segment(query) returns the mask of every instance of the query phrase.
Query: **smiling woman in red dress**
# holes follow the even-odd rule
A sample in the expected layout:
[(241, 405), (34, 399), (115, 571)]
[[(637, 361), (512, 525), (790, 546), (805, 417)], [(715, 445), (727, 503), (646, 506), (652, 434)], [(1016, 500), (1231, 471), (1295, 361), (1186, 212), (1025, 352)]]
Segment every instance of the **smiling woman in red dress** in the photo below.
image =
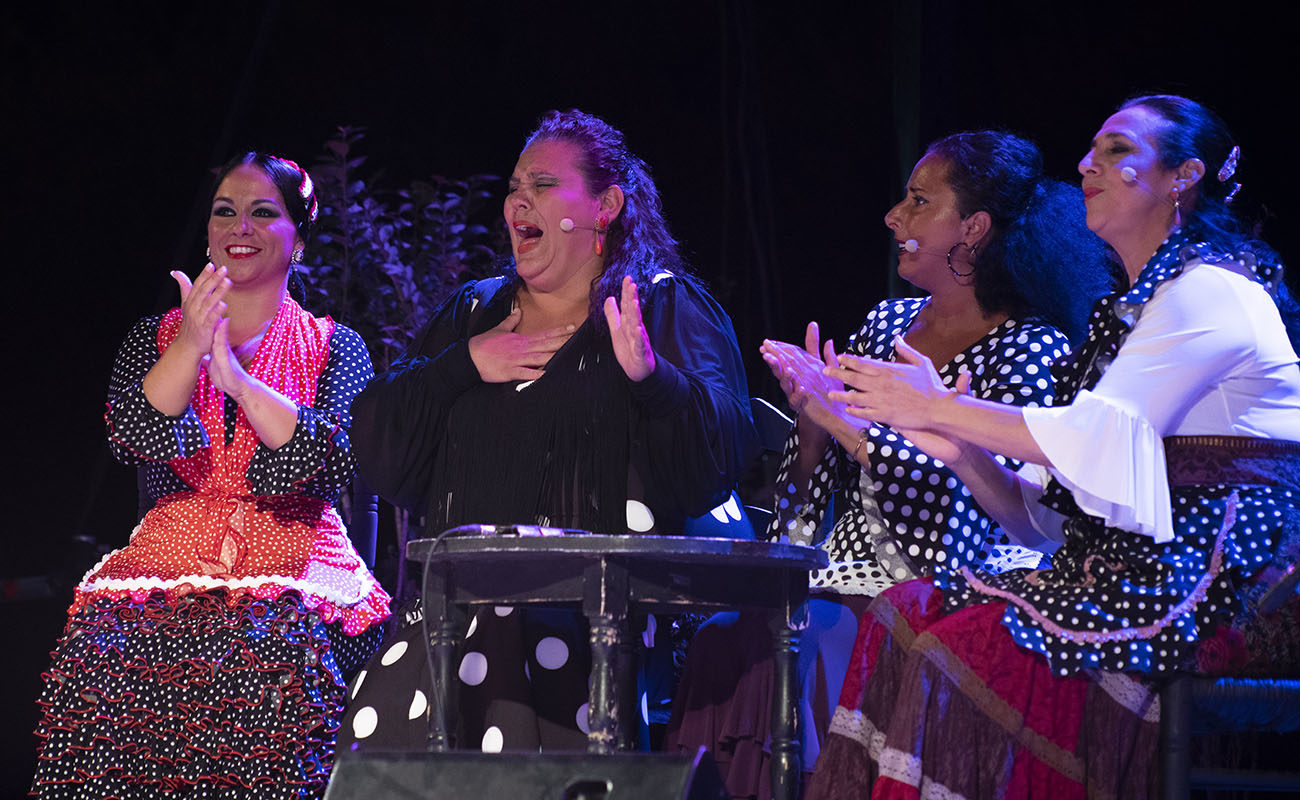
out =
[(356, 469), (348, 439), (350, 402), (373, 372), (365, 345), (354, 331), (305, 312), (286, 290), (318, 206), (309, 175), (291, 161), (250, 152), (231, 161), (219, 173), (208, 225), (210, 262), (194, 281), (175, 271), (182, 305), (138, 323), (120, 348), (110, 381), (106, 419), (110, 445), (118, 459), (140, 467), (154, 504), (125, 547), (106, 556), (78, 585), (65, 634), (56, 647), (41, 698), (40, 754), (32, 791), (42, 798), (154, 796), (176, 791), (194, 797), (317, 798), (326, 787), (346, 678), (369, 654), (389, 601), (353, 548), (333, 503)]

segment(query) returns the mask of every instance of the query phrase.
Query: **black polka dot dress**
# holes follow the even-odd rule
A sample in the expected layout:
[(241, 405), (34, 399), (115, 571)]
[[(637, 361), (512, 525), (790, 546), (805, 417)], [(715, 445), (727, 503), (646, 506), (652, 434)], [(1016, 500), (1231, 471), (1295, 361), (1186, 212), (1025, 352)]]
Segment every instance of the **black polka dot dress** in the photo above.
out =
[[(821, 544), (831, 558), (830, 566), (811, 575), (811, 587), (843, 594), (874, 595), (897, 582), (934, 574), (936, 568), (975, 564), (998, 570), (1038, 564), (1040, 553), (1010, 544), (949, 469), (888, 428), (871, 423), (866, 429), (865, 451), (871, 464), (864, 468), (834, 441), (815, 469), (807, 503), (796, 503), (797, 489), (785, 478), (799, 450), (798, 431), (791, 432), (778, 481), (777, 512), (768, 536), (806, 544), (814, 542), (828, 510), (834, 507), (836, 522)], [(1056, 329), (1040, 322), (1008, 320), (998, 325), (948, 363), (936, 366), (945, 385), (954, 386), (961, 371), (971, 372), (971, 394), (982, 399), (1022, 406), (1051, 405), (1053, 393), (1051, 363), (1068, 351), (1068, 340)], [(927, 302), (925, 297), (888, 300), (875, 307), (848, 344), (847, 352), (882, 360), (894, 360), (894, 338), (904, 333)]]
[(38, 767), (31, 790), (41, 798), (123, 797), (310, 798), (324, 793), (344, 696), (344, 671), (354, 672), (374, 648), (377, 621), (386, 616), (388, 598), (357, 557), (331, 504), (354, 470), (348, 439), (350, 401), (373, 372), (365, 346), (353, 331), (307, 314), (288, 298), (270, 323), (248, 372), (298, 404), (298, 422), (290, 441), (274, 451), (262, 445), (242, 412), (201, 375), (188, 409), (176, 419), (161, 414), (146, 401), (140, 383), (179, 329), (179, 311), (137, 323), (120, 350), (111, 377), (106, 419), (112, 451), (120, 460), (144, 467), (148, 492), (158, 500), (125, 547), (108, 555), (80, 582), (65, 633), (56, 646), (40, 699)]

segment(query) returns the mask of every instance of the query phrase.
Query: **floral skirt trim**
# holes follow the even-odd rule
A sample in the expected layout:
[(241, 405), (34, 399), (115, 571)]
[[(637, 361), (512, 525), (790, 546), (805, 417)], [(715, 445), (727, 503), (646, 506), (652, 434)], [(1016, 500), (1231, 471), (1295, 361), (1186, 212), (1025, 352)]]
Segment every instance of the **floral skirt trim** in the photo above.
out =
[(124, 598), (98, 598), (75, 612), (56, 646), (40, 699), (38, 765), (31, 792), (42, 798), (163, 796), (184, 791), (187, 797), (310, 798), (322, 795), (328, 778), (344, 695), (323, 618), (293, 592), (270, 598), (212, 592), (172, 598), (158, 592), (141, 601)]

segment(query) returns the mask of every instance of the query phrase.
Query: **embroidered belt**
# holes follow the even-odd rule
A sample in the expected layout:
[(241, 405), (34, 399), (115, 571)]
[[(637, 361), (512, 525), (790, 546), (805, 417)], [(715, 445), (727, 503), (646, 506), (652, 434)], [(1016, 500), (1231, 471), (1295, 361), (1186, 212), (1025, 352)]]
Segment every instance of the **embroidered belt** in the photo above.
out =
[(1274, 486), (1300, 492), (1300, 442), (1277, 439), (1217, 435), (1213, 436), (1174, 436), (1163, 439), (1170, 487), (1226, 483), (1230, 484)]

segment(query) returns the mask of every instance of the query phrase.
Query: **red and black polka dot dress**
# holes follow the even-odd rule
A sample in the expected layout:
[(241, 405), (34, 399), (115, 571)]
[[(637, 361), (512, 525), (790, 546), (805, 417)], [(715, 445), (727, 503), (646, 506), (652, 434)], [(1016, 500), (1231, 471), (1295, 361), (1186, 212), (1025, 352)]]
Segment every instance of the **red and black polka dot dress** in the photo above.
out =
[(66, 632), (56, 646), (40, 700), (39, 759), (32, 792), (43, 798), (155, 796), (289, 798), (320, 796), (328, 777), (344, 692), (343, 672), (363, 662), (377, 640), (375, 623), (387, 616), (389, 598), (358, 557), (332, 503), (355, 470), (348, 439), (350, 401), (373, 373), (366, 348), (354, 331), (308, 314), (287, 298), (270, 324), (248, 371), (298, 404), (298, 422), (290, 442), (273, 451), (262, 444), (241, 411), (201, 374), (189, 408), (175, 419), (150, 407), (141, 387), (143, 378), (178, 332), (179, 310), (137, 323), (120, 350), (112, 373), (106, 419), (111, 447), (120, 460), (142, 466), (147, 489), (158, 500), (123, 548), (105, 557), (78, 585)]

